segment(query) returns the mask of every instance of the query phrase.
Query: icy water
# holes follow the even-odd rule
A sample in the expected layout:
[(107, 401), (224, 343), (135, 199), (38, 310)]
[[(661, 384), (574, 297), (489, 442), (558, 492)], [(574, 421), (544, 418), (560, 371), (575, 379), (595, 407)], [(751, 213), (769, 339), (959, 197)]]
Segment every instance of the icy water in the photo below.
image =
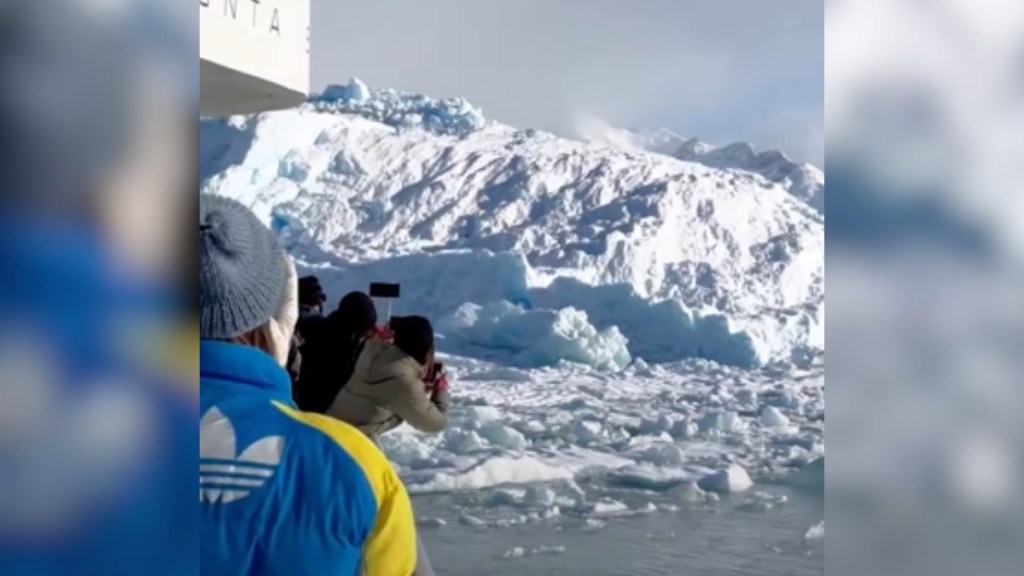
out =
[(464, 508), (455, 495), (415, 497), (417, 515), (441, 518), (447, 523), (441, 527), (420, 527), (438, 576), (556, 575), (561, 576), (723, 575), (792, 576), (824, 574), (823, 540), (804, 540), (807, 529), (824, 519), (824, 501), (818, 494), (799, 492), (780, 485), (757, 487), (774, 496), (783, 496), (789, 500), (770, 506), (752, 505), (749, 495), (727, 496), (715, 503), (681, 506), (673, 511), (666, 498), (646, 498), (660, 509), (623, 517), (602, 518), (603, 528), (581, 515), (564, 514), (552, 520), (501, 527), (468, 525), (458, 520)]

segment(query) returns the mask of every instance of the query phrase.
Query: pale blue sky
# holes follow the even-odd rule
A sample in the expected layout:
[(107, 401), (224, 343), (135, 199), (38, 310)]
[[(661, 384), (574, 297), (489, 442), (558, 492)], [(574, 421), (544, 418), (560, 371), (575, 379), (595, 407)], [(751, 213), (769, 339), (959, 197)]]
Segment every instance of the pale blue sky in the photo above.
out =
[(821, 165), (823, 157), (823, 0), (313, 0), (312, 57), (314, 91), (356, 75), (374, 86), (398, 88), (442, 97), (460, 95), (483, 108), (486, 116), (517, 126), (572, 133), (578, 114), (591, 114), (619, 126), (661, 126), (720, 145), (743, 139), (763, 148), (780, 148), (790, 156)]

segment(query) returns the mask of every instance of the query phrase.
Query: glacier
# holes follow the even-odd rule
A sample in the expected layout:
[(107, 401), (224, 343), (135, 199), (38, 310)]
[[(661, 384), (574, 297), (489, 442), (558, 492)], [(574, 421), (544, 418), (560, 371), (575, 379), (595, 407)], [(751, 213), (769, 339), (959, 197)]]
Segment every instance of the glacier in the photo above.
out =
[(824, 351), (824, 219), (816, 203), (824, 191), (800, 192), (798, 184), (818, 185), (815, 168), (797, 166), (775, 153), (747, 153), (749, 148), (664, 144), (659, 151), (562, 138), (541, 131), (509, 127), (484, 118), (481, 111), (461, 98), (437, 99), (391, 90), (377, 90), (357, 80), (328, 88), (296, 109), (200, 122), (201, 190), (237, 198), (253, 208), (274, 230), (305, 273), (317, 274), (333, 300), (372, 281), (402, 282), (403, 294), (395, 312), (427, 314), (438, 324), (443, 352), (527, 368), (579, 364), (617, 372), (634, 362), (658, 364), (700, 359), (737, 367), (806, 366)]

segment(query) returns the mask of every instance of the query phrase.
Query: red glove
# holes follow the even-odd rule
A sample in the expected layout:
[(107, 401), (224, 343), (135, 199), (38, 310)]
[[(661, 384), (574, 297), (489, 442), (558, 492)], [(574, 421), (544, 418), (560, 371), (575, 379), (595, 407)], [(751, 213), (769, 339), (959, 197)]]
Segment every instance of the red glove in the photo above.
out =
[(434, 384), (433, 389), (434, 393), (440, 392), (444, 392), (448, 390), (449, 386), (446, 376), (443, 373), (438, 376)]
[(391, 342), (394, 337), (394, 332), (389, 329), (385, 326), (375, 326), (373, 336), (375, 339), (387, 342)]

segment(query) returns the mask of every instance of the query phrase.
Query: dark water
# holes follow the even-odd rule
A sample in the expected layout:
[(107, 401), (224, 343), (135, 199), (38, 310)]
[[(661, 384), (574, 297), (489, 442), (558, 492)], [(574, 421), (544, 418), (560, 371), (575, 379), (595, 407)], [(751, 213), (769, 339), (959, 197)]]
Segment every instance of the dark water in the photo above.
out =
[[(803, 541), (807, 529), (824, 519), (824, 505), (820, 495), (797, 492), (781, 486), (767, 488), (773, 494), (784, 495), (790, 499), (769, 509), (750, 509), (740, 497), (726, 499), (711, 505), (685, 506), (675, 511), (661, 511), (607, 520), (603, 530), (584, 531), (584, 518), (567, 515), (554, 521), (494, 528), (460, 525), (458, 504), (449, 497), (418, 497), (414, 502), (418, 515), (444, 518), (446, 527), (420, 529), (438, 576), (556, 575), (561, 576), (723, 575), (792, 576), (824, 574), (823, 541)], [(565, 547), (562, 552), (530, 554), (530, 550), (543, 546)], [(516, 546), (525, 549), (525, 555), (517, 558), (501, 557)]]

